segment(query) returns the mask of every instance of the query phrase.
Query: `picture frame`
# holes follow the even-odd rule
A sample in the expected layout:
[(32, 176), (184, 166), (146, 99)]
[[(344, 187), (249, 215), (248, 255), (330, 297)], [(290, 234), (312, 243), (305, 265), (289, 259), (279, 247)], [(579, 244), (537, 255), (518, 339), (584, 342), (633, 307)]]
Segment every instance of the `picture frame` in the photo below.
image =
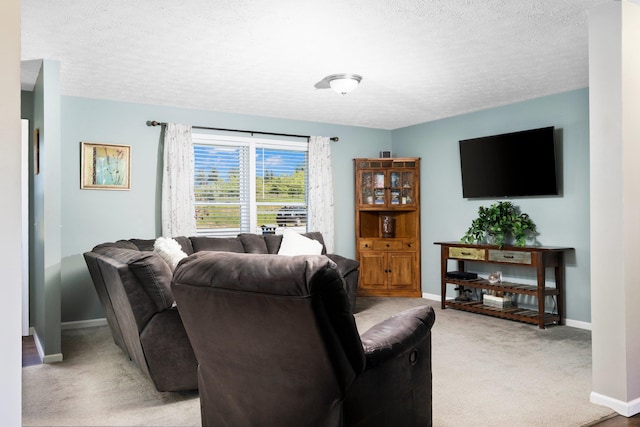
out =
[(130, 190), (131, 154), (131, 145), (124, 145), (89, 142), (81, 142), (81, 189), (118, 190)]

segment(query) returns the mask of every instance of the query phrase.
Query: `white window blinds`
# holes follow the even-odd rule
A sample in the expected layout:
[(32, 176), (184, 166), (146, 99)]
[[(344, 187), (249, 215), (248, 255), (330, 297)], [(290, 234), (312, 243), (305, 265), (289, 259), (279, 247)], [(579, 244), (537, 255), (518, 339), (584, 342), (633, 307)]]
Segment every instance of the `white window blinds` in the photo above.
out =
[(308, 143), (193, 134), (195, 165), (195, 197), (197, 230), (198, 234), (224, 236), (233, 236), (245, 232), (260, 233), (265, 229), (280, 231), (286, 226), (305, 233), (307, 220), (308, 164)]

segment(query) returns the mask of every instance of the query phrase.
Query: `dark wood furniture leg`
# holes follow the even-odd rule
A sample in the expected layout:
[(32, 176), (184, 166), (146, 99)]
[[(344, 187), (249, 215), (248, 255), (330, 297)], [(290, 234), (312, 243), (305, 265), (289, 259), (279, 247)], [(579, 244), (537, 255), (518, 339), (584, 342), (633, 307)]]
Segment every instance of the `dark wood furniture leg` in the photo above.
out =
[(445, 277), (447, 270), (447, 264), (448, 260), (447, 255), (448, 248), (441, 246), (441, 308), (445, 310), (446, 292), (446, 281)]
[(555, 270), (555, 277), (557, 293), (557, 300), (558, 324), (560, 325), (564, 324), (564, 296), (563, 298), (564, 290), (564, 267), (563, 253), (559, 252), (557, 255)]

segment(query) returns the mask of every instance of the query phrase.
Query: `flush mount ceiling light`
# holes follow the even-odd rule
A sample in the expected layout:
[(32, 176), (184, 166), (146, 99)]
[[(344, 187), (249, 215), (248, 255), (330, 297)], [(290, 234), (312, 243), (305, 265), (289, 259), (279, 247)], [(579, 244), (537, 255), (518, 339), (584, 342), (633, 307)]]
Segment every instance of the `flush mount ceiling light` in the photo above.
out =
[(344, 95), (356, 89), (362, 78), (362, 76), (355, 74), (339, 73), (341, 74), (333, 74), (326, 77), (314, 85), (318, 89), (324, 89), (331, 88), (336, 92)]
[(343, 95), (352, 91), (358, 87), (358, 85), (362, 79), (361, 75), (353, 74), (336, 74), (325, 77), (329, 83), (330, 87), (335, 91)]

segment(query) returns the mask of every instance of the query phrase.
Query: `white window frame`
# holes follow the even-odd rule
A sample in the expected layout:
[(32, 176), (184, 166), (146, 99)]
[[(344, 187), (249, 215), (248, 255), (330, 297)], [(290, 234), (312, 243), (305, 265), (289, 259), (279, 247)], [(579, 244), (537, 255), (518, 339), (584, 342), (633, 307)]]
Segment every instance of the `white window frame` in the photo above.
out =
[[(248, 163), (249, 173), (245, 172), (248, 179), (248, 191), (244, 196), (249, 198), (248, 203), (249, 208), (248, 217), (248, 230), (242, 230), (239, 232), (252, 232), (258, 234), (262, 233), (262, 230), (257, 222), (257, 212), (258, 204), (255, 197), (256, 189), (256, 167), (257, 160), (256, 149), (261, 148), (284, 149), (295, 151), (309, 152), (308, 141), (297, 141), (273, 139), (219, 135), (192, 132), (192, 145), (208, 145), (238, 147), (240, 146), (249, 148)], [(196, 235), (232, 236), (236, 234), (230, 230), (228, 234), (220, 230), (206, 229), (196, 229)], [(305, 206), (307, 206), (307, 222), (308, 220), (308, 175), (305, 182), (307, 182)], [(302, 227), (289, 227), (292, 229), (302, 232), (306, 232), (306, 226)], [(282, 229), (277, 227), (276, 232), (281, 233)], [(241, 220), (241, 228), (244, 227)], [(308, 174), (308, 163), (306, 170)], [(295, 203), (289, 203), (295, 206)]]

